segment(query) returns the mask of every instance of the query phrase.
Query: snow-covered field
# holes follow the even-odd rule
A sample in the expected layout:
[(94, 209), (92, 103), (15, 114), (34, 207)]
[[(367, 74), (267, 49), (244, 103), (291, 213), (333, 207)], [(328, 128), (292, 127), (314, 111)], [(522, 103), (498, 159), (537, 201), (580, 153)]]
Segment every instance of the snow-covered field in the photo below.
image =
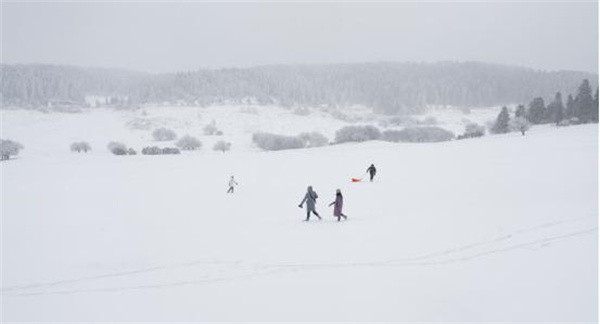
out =
[[(320, 131), (329, 136), (346, 123), (316, 115), (296, 116), (287, 111), (233, 112), (190, 109), (173, 114), (172, 110), (156, 108), (145, 113), (99, 111), (81, 114), (42, 114), (38, 112), (2, 111), (2, 137), (22, 142), (26, 147), (18, 159), (1, 163), (2, 269), (2, 320), (48, 322), (206, 321), (275, 322), (289, 321), (370, 322), (596, 322), (598, 318), (598, 128), (595, 124), (567, 128), (535, 127), (525, 136), (512, 134), (432, 144), (398, 144), (375, 142), (279, 152), (260, 152), (250, 146), (251, 133), (258, 130), (295, 134), (301, 131)], [(112, 139), (139, 148), (152, 144), (149, 130), (131, 129), (131, 121), (137, 118), (167, 124), (181, 134), (200, 135), (202, 126), (214, 119), (235, 147), (226, 154), (211, 152), (213, 138), (202, 137), (204, 150), (175, 156), (111, 156), (104, 147)], [(297, 207), (308, 184), (321, 195), (316, 207), (325, 220), (302, 222), (305, 212)], [(333, 201), (336, 187), (343, 191), (348, 222), (335, 222), (327, 203)], [(352, 183), (349, 178), (360, 176), (371, 162), (378, 167), (377, 181)], [(91, 155), (69, 153), (71, 141), (88, 140), (94, 149)], [(232, 196), (225, 193), (231, 174), (241, 183)]]

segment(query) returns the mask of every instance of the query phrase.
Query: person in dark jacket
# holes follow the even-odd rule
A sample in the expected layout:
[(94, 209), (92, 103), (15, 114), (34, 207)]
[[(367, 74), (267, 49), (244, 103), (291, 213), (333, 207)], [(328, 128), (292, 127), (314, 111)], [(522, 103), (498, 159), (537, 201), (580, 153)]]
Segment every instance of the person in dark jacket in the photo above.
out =
[(372, 182), (377, 171), (374, 165), (375, 164), (371, 164), (369, 168), (368, 166), (367, 172), (369, 173), (370, 177), (370, 181)]
[(336, 196), (335, 201), (334, 201), (328, 205), (330, 206), (334, 205), (334, 213), (333, 211), (334, 216), (338, 218), (338, 222), (340, 221), (342, 217), (347, 220), (347, 216), (342, 213), (343, 203), (343, 197), (340, 189), (336, 189)]
[(305, 221), (309, 221), (311, 212), (320, 220), (322, 219), (318, 213), (317, 214), (315, 206), (316, 204), (316, 200), (318, 197), (317, 193), (313, 190), (312, 186), (308, 186), (307, 191), (304, 198), (300, 204), (298, 206), (303, 209), (303, 204), (306, 202), (307, 217), (306, 217)]

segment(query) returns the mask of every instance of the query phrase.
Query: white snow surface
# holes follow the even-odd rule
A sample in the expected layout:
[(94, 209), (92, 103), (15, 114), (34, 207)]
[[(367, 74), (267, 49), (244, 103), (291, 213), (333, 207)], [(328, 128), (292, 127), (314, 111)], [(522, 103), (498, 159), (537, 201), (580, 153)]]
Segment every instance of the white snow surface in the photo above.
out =
[[(433, 144), (398, 144), (375, 142), (276, 152), (260, 152), (249, 144), (252, 131), (261, 130), (294, 135), (301, 131), (320, 131), (329, 136), (346, 123), (313, 115), (302, 117), (283, 111), (253, 113), (213, 109), (177, 111), (157, 108), (146, 113), (98, 111), (80, 114), (47, 114), (25, 111), (2, 111), (2, 137), (22, 142), (26, 148), (17, 159), (1, 162), (2, 269), (1, 318), (4, 322), (164, 322), (187, 321), (216, 322), (598, 322), (598, 126), (534, 127), (525, 137), (517, 133)], [(172, 156), (112, 156), (104, 149), (109, 140), (122, 141), (138, 150), (153, 143), (148, 130), (133, 130), (126, 125), (136, 117), (202, 137), (203, 150)], [(221, 138), (200, 136), (200, 127), (215, 118), (226, 139), (234, 142), (231, 153), (212, 152), (212, 142)], [(297, 208), (309, 184), (319, 193), (317, 209), (324, 219), (303, 222), (305, 211)], [(333, 200), (336, 187), (343, 191), (348, 221), (336, 222), (328, 205)], [(88, 140), (93, 148), (92, 154), (75, 154), (68, 151), (71, 141)], [(351, 177), (360, 177), (371, 162), (379, 168), (375, 181), (350, 182)], [(233, 174), (238, 182), (235, 194), (226, 194), (228, 180)]]

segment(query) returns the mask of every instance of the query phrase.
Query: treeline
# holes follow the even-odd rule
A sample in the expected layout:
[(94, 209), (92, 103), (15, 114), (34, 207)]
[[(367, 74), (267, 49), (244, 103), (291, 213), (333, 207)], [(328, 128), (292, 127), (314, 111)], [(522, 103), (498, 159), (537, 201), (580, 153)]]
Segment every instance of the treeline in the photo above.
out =
[(574, 96), (569, 93), (565, 105), (561, 92), (556, 93), (553, 100), (547, 105), (542, 97), (537, 97), (532, 100), (526, 108), (525, 105), (518, 105), (514, 112), (514, 117), (511, 119), (507, 106), (503, 107), (497, 118), (495, 123), (491, 130), (494, 133), (507, 133), (515, 128), (520, 131), (524, 135), (530, 124), (546, 124), (553, 123), (558, 126), (564, 126), (587, 123), (599, 123), (599, 91), (597, 87), (594, 93), (588, 79), (584, 79), (581, 83)]
[(145, 74), (125, 71), (41, 65), (2, 65), (1, 94), (5, 104), (23, 106), (43, 105), (48, 102), (65, 100), (83, 103), (84, 95), (93, 95), (127, 99), (128, 104), (161, 103), (192, 105), (207, 105), (226, 102), (233, 103), (274, 104), (286, 106), (323, 105), (339, 107), (358, 104), (373, 108), (376, 113), (403, 114), (419, 112), (427, 105), (484, 106), (521, 102), (528, 99), (533, 92), (550, 98), (556, 91), (573, 92), (573, 86), (583, 79), (597, 80), (597, 76), (589, 73), (564, 71), (556, 72), (547, 72), (518, 67), (472, 62), (441, 62), (437, 63), (382, 63), (264, 66), (248, 68), (211, 69), (169, 74)]

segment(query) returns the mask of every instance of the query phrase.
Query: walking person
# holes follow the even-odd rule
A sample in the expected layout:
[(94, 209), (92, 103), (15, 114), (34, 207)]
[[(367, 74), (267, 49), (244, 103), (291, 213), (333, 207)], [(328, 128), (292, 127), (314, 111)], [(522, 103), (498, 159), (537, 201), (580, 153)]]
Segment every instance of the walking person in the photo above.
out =
[(375, 176), (377, 171), (373, 163), (368, 167), (367, 172), (369, 173), (370, 177), (370, 181), (372, 182)]
[(306, 205), (307, 215), (305, 221), (309, 221), (311, 212), (320, 220), (322, 219), (318, 213), (317, 213), (315, 208), (316, 202), (316, 200), (318, 197), (317, 193), (313, 190), (312, 186), (308, 186), (307, 191), (304, 198), (300, 204), (299, 203), (298, 207), (303, 208), (303, 205), (306, 201)]
[(239, 184), (235, 181), (234, 176), (231, 176), (231, 177), (228, 184), (229, 185), (229, 189), (228, 189), (227, 193), (234, 193), (234, 186), (238, 185)]
[(336, 189), (336, 196), (335, 200), (331, 203), (330, 202), (329, 206), (334, 206), (334, 209), (333, 213), (335, 217), (337, 217), (339, 223), (342, 217), (346, 220), (347, 216), (342, 213), (343, 203), (343, 196), (340, 189)]

